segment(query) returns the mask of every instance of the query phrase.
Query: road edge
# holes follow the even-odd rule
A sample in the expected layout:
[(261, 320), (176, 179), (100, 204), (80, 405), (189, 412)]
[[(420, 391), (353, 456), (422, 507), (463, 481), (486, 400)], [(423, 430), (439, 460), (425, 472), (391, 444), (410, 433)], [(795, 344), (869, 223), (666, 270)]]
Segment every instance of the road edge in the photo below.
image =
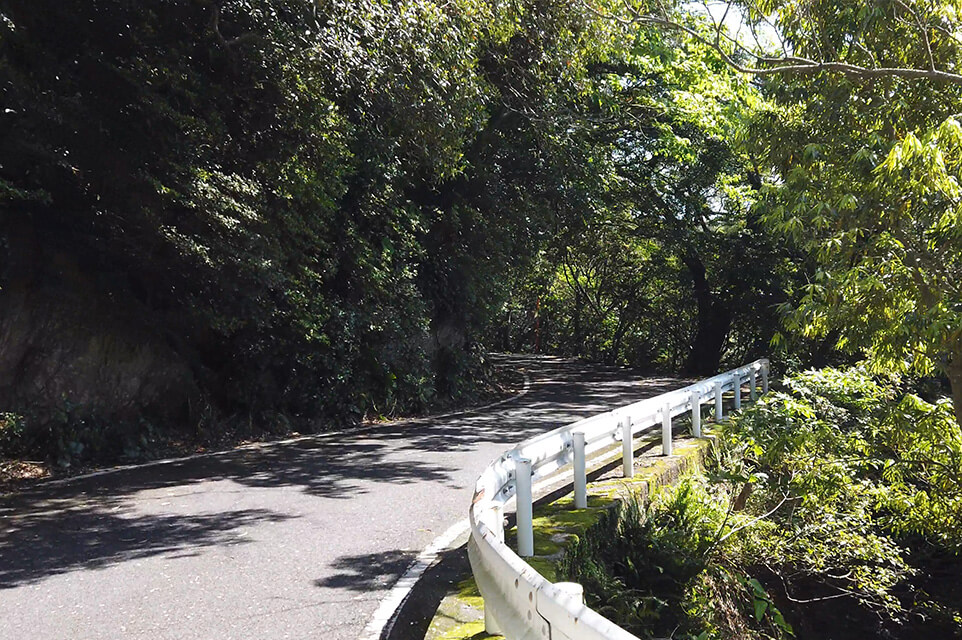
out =
[(529, 392), (531, 385), (531, 379), (527, 371), (521, 370), (524, 380), (522, 390), (510, 397), (481, 406), (443, 414), (399, 419), (352, 429), (344, 429), (277, 440), (251, 443), (224, 450), (200, 453), (117, 466), (68, 477), (40, 480), (27, 486), (19, 487), (14, 491), (25, 493), (40, 489), (64, 486), (75, 482), (132, 470), (162, 466), (199, 459), (221, 457), (244, 451), (254, 451), (273, 447), (350, 435), (366, 434), (386, 427), (426, 421), (444, 419), (486, 411), (519, 400)]

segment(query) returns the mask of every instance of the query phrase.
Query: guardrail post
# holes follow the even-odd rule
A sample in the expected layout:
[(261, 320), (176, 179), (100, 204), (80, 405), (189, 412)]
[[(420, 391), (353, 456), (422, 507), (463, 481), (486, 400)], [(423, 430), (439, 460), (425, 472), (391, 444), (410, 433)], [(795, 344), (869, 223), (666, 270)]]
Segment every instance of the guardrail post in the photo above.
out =
[(586, 481), (585, 436), (584, 432), (572, 432), (573, 439), (574, 459), (573, 465), (574, 469), (574, 505), (576, 509), (583, 509), (587, 508), (587, 483)]
[(741, 406), (741, 376), (736, 374), (733, 378), (733, 389), (734, 393), (733, 406), (733, 410), (740, 410)]
[(529, 557), (534, 554), (533, 523), (532, 478), (532, 464), (530, 459), (517, 459), (516, 464), (516, 507), (518, 556)]
[(749, 375), (750, 399), (753, 403), (757, 398), (756, 379), (756, 372), (754, 368), (751, 368)]
[(666, 403), (662, 410), (663, 415), (662, 428), (662, 435), (663, 455), (668, 456), (672, 455), (672, 428), (671, 405), (670, 403)]
[(691, 414), (692, 432), (694, 437), (698, 438), (702, 437), (701, 426), (701, 392), (698, 390), (692, 392), (690, 396), (691, 408)]
[(768, 369), (767, 365), (761, 368), (762, 386), (762, 393), (767, 394), (769, 390)]
[(630, 478), (634, 476), (633, 451), (632, 426), (632, 420), (630, 416), (626, 416), (621, 422), (622, 432), (623, 456), (623, 477)]
[(724, 420), (723, 405), (723, 393), (722, 384), (720, 381), (715, 383), (714, 388), (715, 413), (714, 418), (715, 422), (719, 423)]

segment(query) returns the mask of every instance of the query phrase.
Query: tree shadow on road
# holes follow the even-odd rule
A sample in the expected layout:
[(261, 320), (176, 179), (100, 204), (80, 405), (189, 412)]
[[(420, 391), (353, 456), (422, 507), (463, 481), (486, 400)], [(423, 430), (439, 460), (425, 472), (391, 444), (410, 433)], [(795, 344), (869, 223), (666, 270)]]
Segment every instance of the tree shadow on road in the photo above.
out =
[(77, 569), (99, 569), (118, 563), (169, 553), (172, 558), (196, 555), (197, 550), (204, 547), (245, 544), (244, 528), (259, 522), (286, 520), (287, 516), (260, 509), (231, 511), (215, 514), (173, 515), (132, 514), (108, 503), (44, 512), (29, 512), (9, 518), (0, 534), (0, 589), (7, 589)]
[(126, 470), (56, 486), (39, 486), (0, 499), (0, 518), (5, 506), (16, 511), (18, 506), (56, 499), (111, 497), (152, 489), (192, 484), (197, 482), (228, 479), (252, 487), (296, 487), (313, 496), (338, 499), (349, 498), (366, 490), (358, 485), (371, 483), (450, 482), (450, 469), (412, 454), (472, 450), (485, 443), (502, 443), (506, 449), (528, 437), (596, 413), (682, 386), (686, 381), (670, 378), (641, 378), (622, 368), (585, 365), (564, 359), (535, 356), (515, 356), (514, 365), (537, 370), (535, 385), (527, 397), (499, 407), (439, 419), (429, 418), (405, 420), (358, 429), (355, 433), (310, 436), (293, 441), (263, 444), (209, 456)]
[(315, 586), (364, 592), (389, 589), (403, 574), (414, 561), (417, 554), (413, 551), (392, 550), (384, 552), (340, 557), (332, 565), (339, 573), (314, 580)]
[[(643, 378), (621, 368), (591, 366), (559, 358), (512, 356), (512, 365), (534, 371), (535, 384), (525, 398), (498, 407), (449, 417), (406, 420), (360, 429), (355, 433), (312, 437), (239, 449), (225, 453), (122, 471), (56, 485), (42, 485), (0, 498), (0, 587), (8, 587), (77, 569), (110, 565), (147, 556), (220, 545), (244, 543), (241, 529), (260, 520), (283, 517), (270, 511), (248, 510), (205, 515), (143, 515), (133, 508), (140, 492), (226, 480), (251, 488), (292, 488), (319, 499), (351, 499), (382, 484), (433, 483), (459, 489), (457, 472), (435, 456), (440, 452), (471, 452), (485, 445), (498, 444), (507, 449), (523, 439), (581, 418), (684, 385), (684, 380)], [(347, 571), (340, 579), (363, 584), (367, 571)], [(382, 564), (387, 576), (396, 568), (389, 557), (368, 559)]]

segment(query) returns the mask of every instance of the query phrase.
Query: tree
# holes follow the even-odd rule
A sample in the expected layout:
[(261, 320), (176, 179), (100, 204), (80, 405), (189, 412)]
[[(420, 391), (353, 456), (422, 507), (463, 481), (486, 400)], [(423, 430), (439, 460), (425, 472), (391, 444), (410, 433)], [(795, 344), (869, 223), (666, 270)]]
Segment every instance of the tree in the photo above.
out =
[(589, 4), (590, 9), (630, 29), (660, 29), (683, 33), (718, 54), (732, 70), (753, 75), (753, 83), (773, 102), (757, 110), (745, 138), (752, 160), (767, 183), (761, 209), (771, 226), (809, 252), (821, 266), (799, 303), (790, 325), (809, 336), (834, 336), (839, 347), (868, 354), (878, 368), (942, 373), (949, 379), (959, 423), (962, 427), (962, 339), (960, 310), (957, 136), (962, 80), (957, 64), (962, 44), (959, 37), (962, 8), (956, 1), (887, 0), (863, 5), (832, 1), (808, 3), (744, 0), (714, 4), (624, 3), (609, 11)]
[(628, 34), (654, 29), (683, 34), (716, 53), (732, 70), (752, 75), (754, 84), (777, 105), (761, 108), (745, 139), (754, 164), (767, 183), (762, 208), (773, 227), (809, 251), (822, 266), (801, 302), (792, 325), (810, 336), (835, 336), (839, 347), (866, 351), (878, 367), (944, 373), (950, 381), (959, 421), (962, 426), (962, 357), (960, 353), (958, 271), (956, 125), (962, 76), (957, 71), (961, 8), (955, 1), (929, 3), (912, 0), (889, 0), (863, 5), (832, 1), (811, 3), (741, 0), (721, 3), (665, 3), (659, 2), (585, 3), (587, 10), (623, 26)]
[(756, 90), (742, 82), (717, 55), (683, 34), (644, 29), (633, 32), (590, 70), (592, 97), (599, 107), (587, 116), (595, 145), (589, 158), (606, 179), (577, 192), (587, 194), (581, 216), (562, 228), (547, 259), (556, 265), (556, 277), (543, 282), (540, 294), (548, 344), (561, 352), (644, 366), (656, 365), (698, 374), (714, 372), (725, 357), (744, 357), (762, 350), (777, 325), (775, 309), (794, 270), (785, 252), (751, 210), (759, 177), (734, 140), (757, 95)]
[(374, 413), (422, 409), (428, 401), (469, 391), (480, 361), (478, 341), (512, 274), (536, 256), (552, 226), (578, 208), (578, 185), (598, 179), (587, 157), (589, 127), (580, 126), (585, 65), (610, 44), (606, 25), (561, 2), (315, 2), (308, 0), (221, 0), (181, 3), (102, 0), (61, 2), (9, 0), (0, 3), (0, 128), (0, 354), (0, 410), (27, 414), (41, 438), (52, 422), (71, 432), (59, 440), (93, 439), (93, 432), (128, 423), (136, 444), (148, 423), (206, 428), (223, 421), (245, 429), (311, 427)]
[[(758, 112), (746, 138), (767, 181), (763, 203), (766, 219), (780, 232), (811, 253), (820, 266), (791, 318), (793, 328), (809, 335), (835, 335), (838, 347), (867, 354), (878, 369), (944, 374), (950, 382), (958, 420), (962, 426), (962, 301), (960, 282), (959, 151), (957, 113), (962, 105), (962, 86), (894, 74), (869, 80), (825, 73), (815, 76), (772, 76), (760, 85), (773, 102), (769, 108)], [(952, 39), (930, 39), (928, 47), (907, 41), (907, 30), (913, 28), (901, 14), (848, 11), (835, 15), (820, 5), (813, 21), (794, 26), (790, 34), (797, 50), (811, 50), (831, 41), (855, 42), (866, 50), (860, 54), (880, 61), (896, 55), (907, 65), (932, 61), (931, 68), (951, 68), (957, 52)], [(953, 4), (943, 3), (920, 20), (934, 29), (931, 16), (943, 11), (952, 21)], [(865, 31), (858, 25), (884, 19), (889, 28)], [(888, 9), (905, 6), (897, 2)]]

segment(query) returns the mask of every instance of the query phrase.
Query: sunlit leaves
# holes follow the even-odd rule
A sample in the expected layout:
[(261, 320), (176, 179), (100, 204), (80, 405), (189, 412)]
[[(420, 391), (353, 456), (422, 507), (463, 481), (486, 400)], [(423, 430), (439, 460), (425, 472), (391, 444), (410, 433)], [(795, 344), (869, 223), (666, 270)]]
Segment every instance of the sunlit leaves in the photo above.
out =
[(785, 391), (770, 394), (725, 426), (725, 436), (734, 454), (724, 458), (742, 473), (765, 472), (771, 481), (757, 489), (745, 521), (780, 498), (786, 505), (767, 514), (771, 526), (756, 526), (741, 538), (752, 564), (762, 557), (783, 576), (785, 589), (792, 593), (794, 580), (816, 579), (828, 592), (841, 588), (854, 602), (899, 620), (908, 612), (895, 595), (897, 585), (911, 580), (916, 570), (904, 546), (921, 540), (952, 553), (962, 545), (962, 436), (955, 427), (950, 402), (930, 404), (901, 389), (897, 378), (874, 378), (864, 368), (814, 370), (785, 378)]
[[(931, 83), (887, 80), (872, 84), (855, 84), (832, 76), (811, 79), (782, 77), (762, 84), (784, 118), (756, 116), (749, 126), (754, 135), (745, 144), (759, 153), (773, 173), (761, 209), (767, 222), (799, 246), (807, 249), (828, 275), (799, 299), (790, 325), (809, 336), (832, 336), (838, 347), (870, 354), (878, 368), (924, 372), (950, 372), (950, 363), (962, 360), (962, 345), (948, 328), (960, 320), (954, 305), (962, 300), (959, 221), (962, 154), (959, 142), (962, 130), (955, 115), (962, 103), (958, 88)], [(903, 28), (886, 29), (882, 23), (893, 18), (863, 7), (857, 20), (831, 3), (818, 4), (810, 18), (799, 14), (800, 7), (784, 3), (774, 3), (799, 41), (823, 46), (846, 33), (854, 33), (864, 52), (839, 49), (829, 54), (859, 57), (871, 49), (879, 61), (890, 55), (890, 64), (916, 64), (918, 40), (909, 42)], [(896, 13), (909, 7), (923, 11), (916, 3), (903, 3)], [(948, 55), (944, 49), (933, 40), (936, 55)]]

